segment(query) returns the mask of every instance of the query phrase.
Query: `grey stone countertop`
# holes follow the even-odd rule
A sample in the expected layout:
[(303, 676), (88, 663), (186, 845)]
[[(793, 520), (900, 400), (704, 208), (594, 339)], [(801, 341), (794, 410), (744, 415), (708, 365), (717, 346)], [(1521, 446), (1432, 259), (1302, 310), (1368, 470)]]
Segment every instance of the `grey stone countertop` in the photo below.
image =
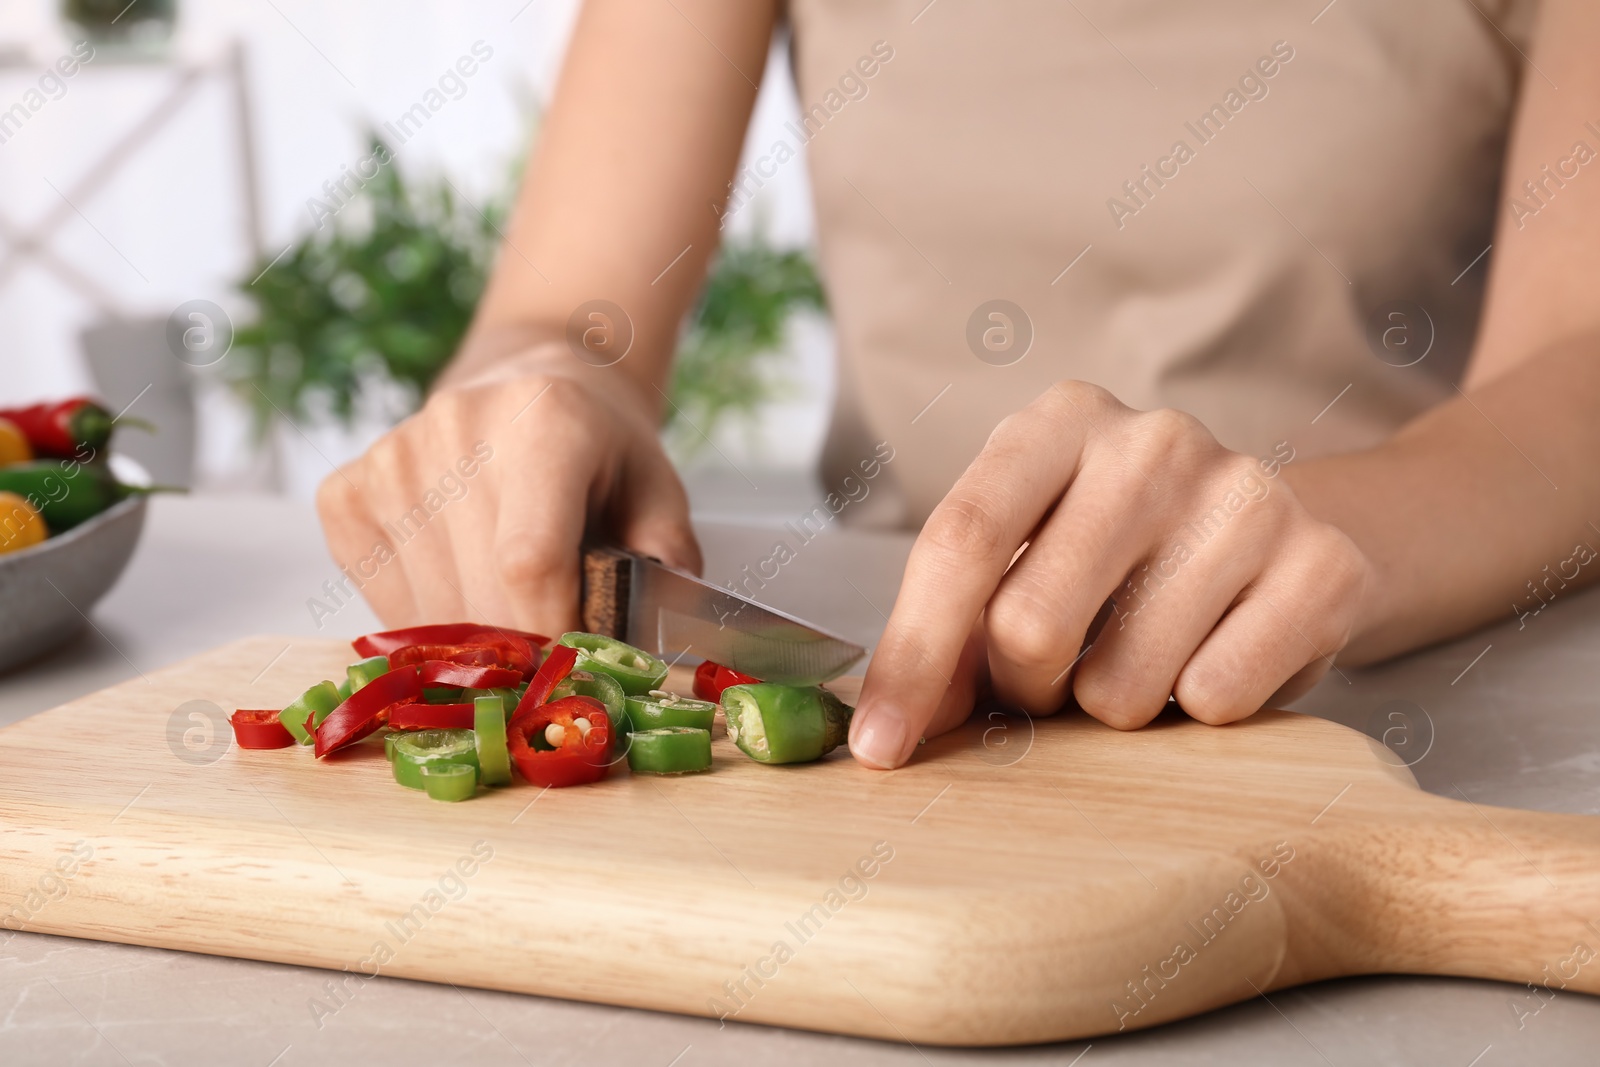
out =
[[(308, 1006), (328, 976), (317, 970), (19, 932), (0, 944), (0, 1064), (426, 1064), (637, 1064), (654, 1067), (724, 1064), (1031, 1064), (1308, 1065), (1423, 1064), (1463, 1067), (1600, 1063), (1600, 999), (1566, 993), (1536, 1000), (1525, 987), (1470, 980), (1388, 977), (1325, 981), (1144, 1032), (1060, 1045), (994, 1051), (927, 1048), (384, 978), (319, 1029)], [(1424, 789), (1490, 804), (1569, 812), (1600, 813), (1600, 596), (1567, 595), (1533, 617), (1505, 624), (1376, 669), (1332, 675), (1297, 708), (1382, 736), (1410, 761)], [(308, 505), (262, 496), (154, 500), (146, 537), (124, 579), (93, 614), (97, 629), (36, 666), (0, 678), (0, 725), (250, 633), (319, 633), (306, 604), (335, 573)], [(883, 627), (911, 540), (907, 537), (829, 530), (804, 547), (762, 594), (773, 604), (871, 644)], [(711, 578), (726, 579), (767, 557), (780, 530), (707, 523), (700, 527)], [(377, 626), (366, 606), (356, 602), (326, 621), (322, 633), (353, 635)]]

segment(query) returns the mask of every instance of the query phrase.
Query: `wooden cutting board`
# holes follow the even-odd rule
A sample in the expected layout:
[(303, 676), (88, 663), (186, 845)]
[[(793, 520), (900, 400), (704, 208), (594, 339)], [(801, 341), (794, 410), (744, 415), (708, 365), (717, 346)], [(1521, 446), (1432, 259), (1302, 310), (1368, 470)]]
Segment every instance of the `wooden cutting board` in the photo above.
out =
[(1141, 732), (1119, 733), (1078, 714), (1047, 720), (980, 719), (923, 747), (912, 766), (889, 774), (862, 769), (841, 752), (810, 767), (760, 767), (718, 739), (713, 773), (674, 780), (618, 773), (598, 786), (544, 791), (522, 783), (452, 806), (395, 785), (377, 743), (317, 764), (307, 750), (237, 751), (210, 723), (225, 710), (279, 706), (353, 658), (342, 642), (256, 637), (0, 729), (0, 907), (12, 928), (345, 970), (322, 1005), (331, 1013), (373, 973), (925, 1043), (1010, 1044), (1082, 1037), (1147, 1026), (1325, 977), (1378, 972), (1471, 975), (1600, 993), (1600, 819), (1496, 809), (1424, 794), (1387, 750), (1339, 724), (1279, 711), (1219, 729), (1168, 715)]

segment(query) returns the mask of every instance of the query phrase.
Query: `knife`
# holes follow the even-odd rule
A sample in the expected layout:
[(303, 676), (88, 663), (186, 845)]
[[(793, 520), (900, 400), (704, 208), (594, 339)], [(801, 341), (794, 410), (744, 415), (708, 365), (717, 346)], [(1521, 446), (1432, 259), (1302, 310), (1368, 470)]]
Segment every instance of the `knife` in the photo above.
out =
[(816, 685), (838, 676), (866, 655), (863, 647), (749, 598), (648, 557), (612, 547), (589, 546), (584, 549), (582, 568), (582, 616), (585, 629), (625, 641), (672, 663), (687, 655), (693, 660), (710, 660), (762, 680), (791, 685)]

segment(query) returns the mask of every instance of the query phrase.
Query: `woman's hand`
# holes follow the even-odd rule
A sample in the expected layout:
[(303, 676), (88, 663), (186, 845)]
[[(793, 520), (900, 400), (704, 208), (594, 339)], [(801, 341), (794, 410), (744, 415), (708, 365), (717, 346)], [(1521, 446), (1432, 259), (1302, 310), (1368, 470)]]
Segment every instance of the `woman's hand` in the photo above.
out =
[[(851, 732), (851, 751), (867, 765), (889, 768), (905, 763), (920, 739), (964, 722), (985, 684), (997, 700), (1038, 716), (1061, 709), (1070, 693), (1088, 713), (1119, 730), (1145, 726), (1174, 695), (1185, 712), (1206, 723), (1224, 724), (1300, 694), (1321, 677), (1353, 631), (1372, 570), (1353, 542), (1336, 528), (1311, 517), (1277, 475), (1282, 458), (1258, 460), (1228, 451), (1193, 417), (1173, 410), (1134, 411), (1097, 386), (1063, 381), (996, 428), (983, 450), (927, 520), (908, 561), (902, 588), (869, 669)], [(1108, 597), (1115, 606), (1086, 649), (1085, 638)]]
[(633, 380), (617, 371), (582, 366), (563, 349), (498, 362), (490, 372), (438, 390), (421, 410), (377, 442), (364, 456), (329, 476), (319, 488), (318, 507), (331, 552), (388, 627), (453, 620), (485, 621), (553, 635), (578, 627), (579, 547), (586, 525), (606, 530), (623, 545), (698, 573), (702, 565), (683, 487), (657, 440), (658, 411)]
[[(578, 13), (556, 88), (470, 334), (425, 408), (323, 484), (318, 503), (331, 550), (363, 592), (387, 624), (481, 619), (554, 634), (577, 625), (579, 543), (586, 524), (632, 548), (697, 572), (701, 563), (682, 487), (657, 441), (661, 395), (681, 323), (705, 278), (779, 12), (778, 0), (677, 0), (669, 4), (586, 0)], [(622, 313), (631, 338), (616, 360), (586, 361), (562, 341), (587, 306), (603, 301)]]

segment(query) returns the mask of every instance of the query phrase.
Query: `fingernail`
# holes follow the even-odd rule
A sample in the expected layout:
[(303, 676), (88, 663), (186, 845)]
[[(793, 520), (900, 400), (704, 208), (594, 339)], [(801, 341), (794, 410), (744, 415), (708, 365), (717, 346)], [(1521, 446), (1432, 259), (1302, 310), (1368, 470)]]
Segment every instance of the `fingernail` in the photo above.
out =
[(897, 709), (886, 707), (874, 707), (863, 714), (858, 712), (852, 726), (850, 747), (853, 755), (860, 761), (880, 769), (895, 769), (904, 762), (908, 732), (906, 719)]

